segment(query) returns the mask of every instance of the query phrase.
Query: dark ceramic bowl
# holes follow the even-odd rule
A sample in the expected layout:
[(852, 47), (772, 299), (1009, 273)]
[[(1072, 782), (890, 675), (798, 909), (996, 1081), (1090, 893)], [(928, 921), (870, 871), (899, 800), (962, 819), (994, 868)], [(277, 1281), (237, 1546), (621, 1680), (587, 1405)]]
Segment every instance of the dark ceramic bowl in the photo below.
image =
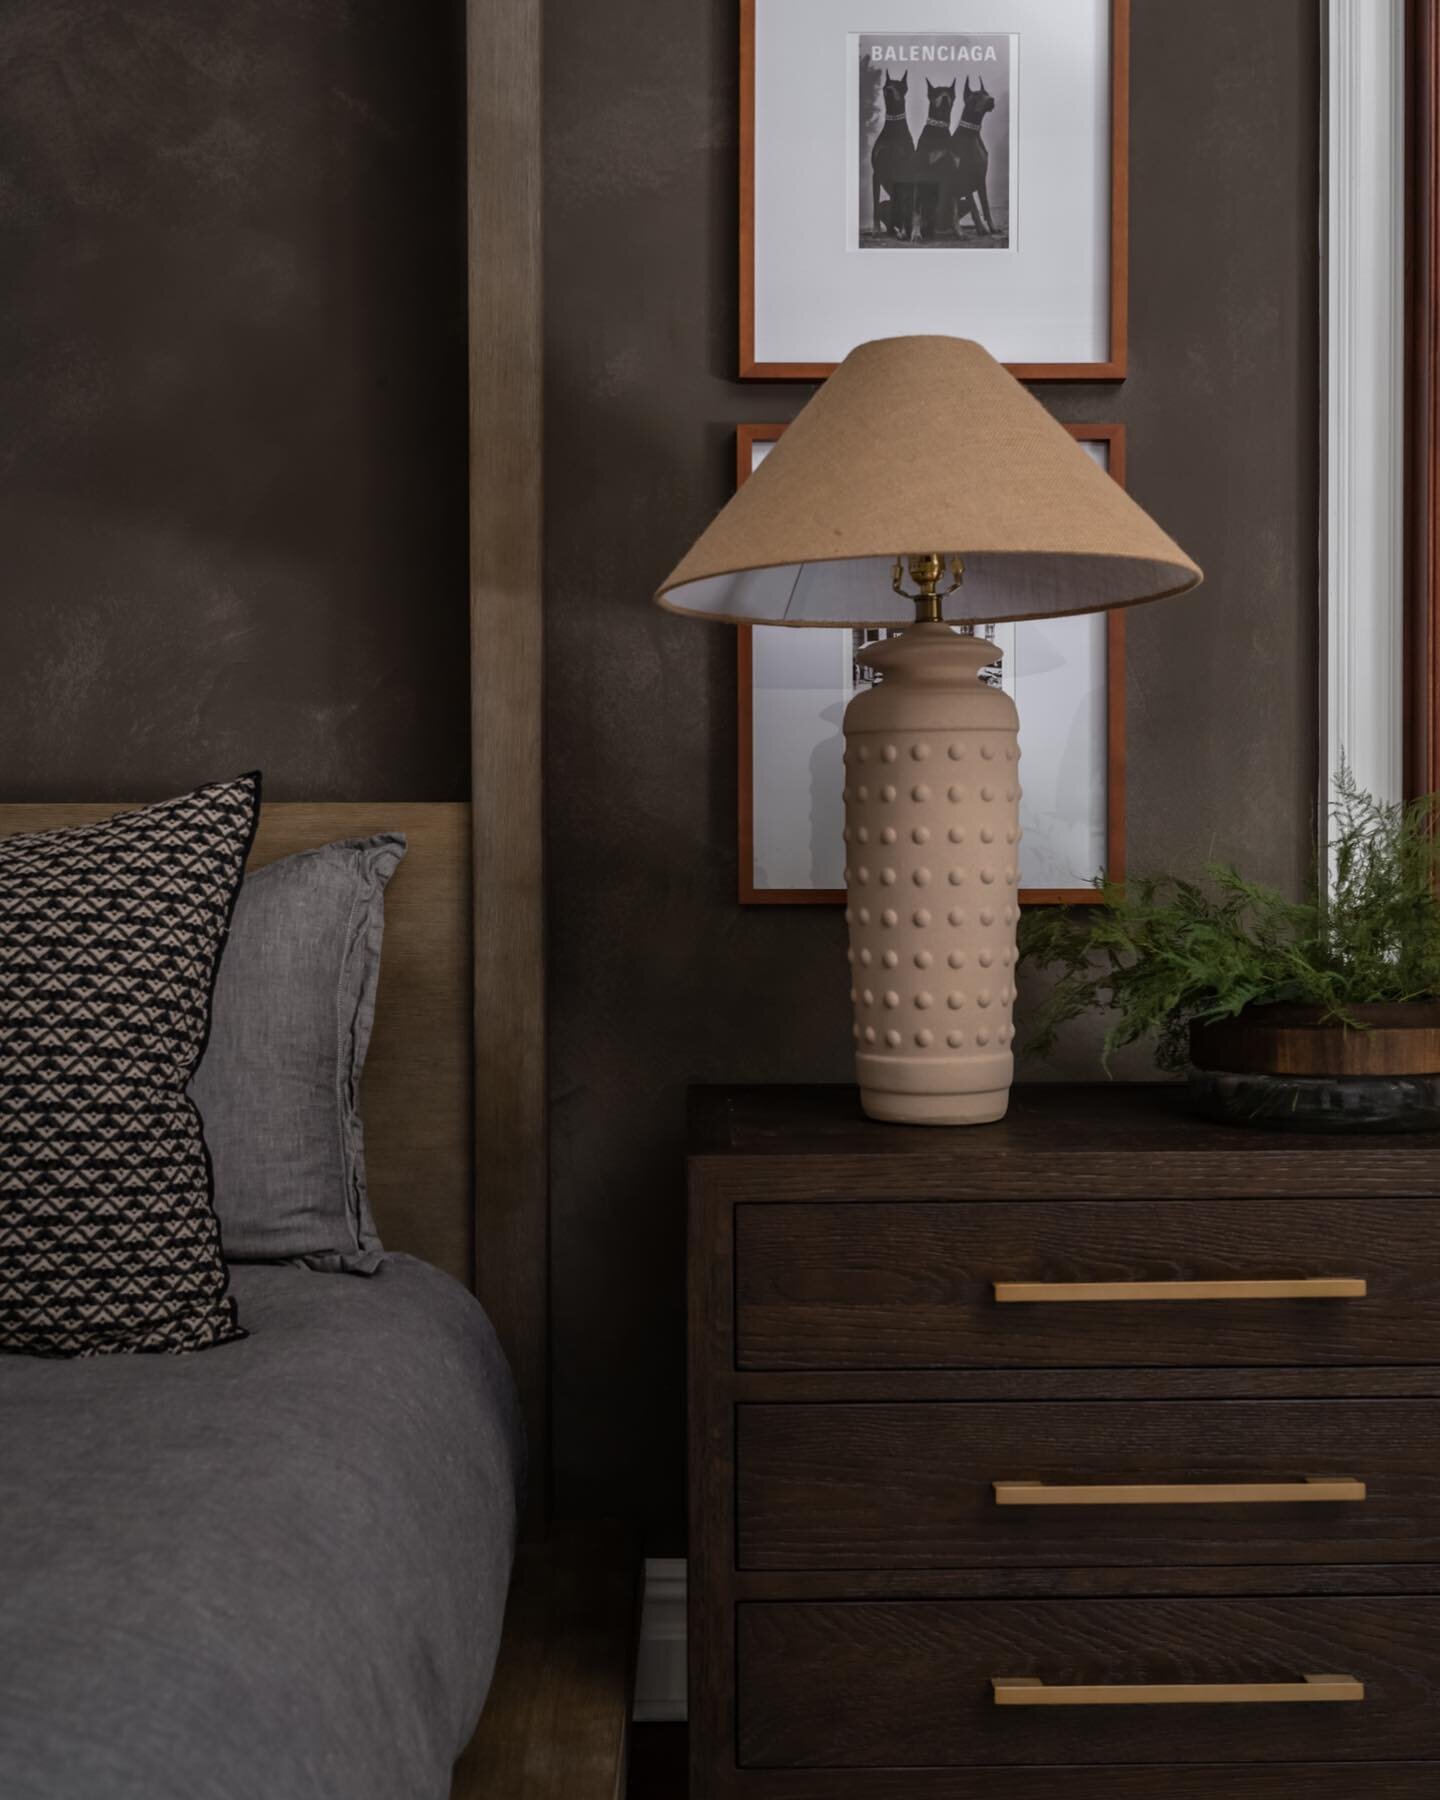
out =
[(1298, 1076), (1195, 1069), (1188, 1082), (1192, 1100), (1200, 1114), (1220, 1122), (1295, 1132), (1372, 1134), (1440, 1130), (1440, 1076)]

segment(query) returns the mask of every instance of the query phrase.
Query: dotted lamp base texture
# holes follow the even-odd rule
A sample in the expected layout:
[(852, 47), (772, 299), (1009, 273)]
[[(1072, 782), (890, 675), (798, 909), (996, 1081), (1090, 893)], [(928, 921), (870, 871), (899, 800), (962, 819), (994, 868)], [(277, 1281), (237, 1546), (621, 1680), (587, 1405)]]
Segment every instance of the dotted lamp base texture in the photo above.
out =
[(995, 659), (995, 646), (939, 625), (919, 625), (861, 655), (881, 679), (850, 702), (845, 718), (847, 899), (857, 1075), (863, 1107), (875, 1119), (918, 1124), (980, 1124), (1004, 1117), (1012, 1081), (1019, 845), (1018, 719), (1012, 699), (978, 677)]

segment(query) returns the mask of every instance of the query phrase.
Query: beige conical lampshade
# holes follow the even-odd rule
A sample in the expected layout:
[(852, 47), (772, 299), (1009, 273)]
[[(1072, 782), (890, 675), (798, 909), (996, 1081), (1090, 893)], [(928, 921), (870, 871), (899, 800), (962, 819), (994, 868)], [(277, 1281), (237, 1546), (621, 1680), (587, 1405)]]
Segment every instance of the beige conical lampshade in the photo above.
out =
[(914, 619), (913, 602), (891, 591), (894, 558), (936, 552), (963, 557), (964, 583), (944, 601), (944, 619), (975, 622), (1048, 617), (1134, 604), (1188, 591), (1202, 580), (1202, 571), (979, 344), (947, 336), (923, 336), (871, 341), (853, 351), (803, 410), (762, 465), (723, 509), (658, 591), (659, 603), (677, 612), (746, 623), (904, 627)]

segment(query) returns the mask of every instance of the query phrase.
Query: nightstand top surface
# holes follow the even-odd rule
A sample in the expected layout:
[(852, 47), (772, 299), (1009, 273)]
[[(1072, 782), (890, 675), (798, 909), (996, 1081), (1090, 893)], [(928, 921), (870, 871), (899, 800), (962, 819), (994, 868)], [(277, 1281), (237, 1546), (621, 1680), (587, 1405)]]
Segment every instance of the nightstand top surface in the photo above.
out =
[(951, 1157), (968, 1162), (1010, 1161), (1034, 1156), (1135, 1154), (1326, 1160), (1328, 1172), (1339, 1162), (1433, 1170), (1435, 1190), (1440, 1193), (1440, 1133), (1326, 1134), (1289, 1132), (1215, 1124), (1189, 1112), (1183, 1083), (1018, 1084), (1013, 1090), (1007, 1118), (991, 1125), (944, 1128), (882, 1124), (862, 1114), (856, 1088), (849, 1086), (696, 1086), (690, 1090), (689, 1152), (701, 1157)]

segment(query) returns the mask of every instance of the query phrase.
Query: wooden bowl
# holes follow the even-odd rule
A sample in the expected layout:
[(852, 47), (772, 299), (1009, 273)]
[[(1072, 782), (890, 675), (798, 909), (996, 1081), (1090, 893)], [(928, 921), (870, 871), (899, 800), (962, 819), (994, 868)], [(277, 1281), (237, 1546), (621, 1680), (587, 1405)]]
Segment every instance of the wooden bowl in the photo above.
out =
[(1191, 1026), (1190, 1057), (1199, 1070), (1312, 1077), (1424, 1076), (1440, 1074), (1440, 1003), (1429, 1000), (1357, 1006), (1347, 1010), (1355, 1026), (1325, 1016), (1323, 1007), (1280, 1004), (1250, 1006), (1233, 1019)]

